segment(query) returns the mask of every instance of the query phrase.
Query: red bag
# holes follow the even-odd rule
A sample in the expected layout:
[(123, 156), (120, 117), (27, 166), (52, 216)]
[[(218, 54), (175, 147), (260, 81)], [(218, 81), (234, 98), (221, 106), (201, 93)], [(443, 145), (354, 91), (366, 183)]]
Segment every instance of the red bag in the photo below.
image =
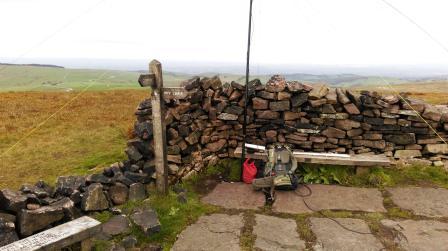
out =
[(250, 163), (249, 164), (250, 158), (247, 158), (243, 165), (243, 181), (248, 184), (251, 184), (257, 173), (257, 169), (255, 165), (254, 161), (253, 161)]

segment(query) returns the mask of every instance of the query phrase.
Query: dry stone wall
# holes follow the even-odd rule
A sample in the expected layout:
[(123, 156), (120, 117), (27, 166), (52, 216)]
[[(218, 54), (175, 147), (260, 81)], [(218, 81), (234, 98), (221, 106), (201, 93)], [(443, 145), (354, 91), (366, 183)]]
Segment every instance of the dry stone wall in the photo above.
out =
[[(441, 140), (447, 140), (448, 122), (448, 108), (444, 106), (432, 106), (421, 101), (408, 98), (404, 100), (395, 95), (382, 96), (376, 92), (364, 91), (358, 93), (340, 88), (329, 88), (324, 85), (311, 85), (293, 81), (286, 81), (283, 77), (275, 75), (264, 85), (257, 80), (250, 82), (247, 116), (247, 142), (262, 145), (278, 142), (291, 144), (294, 149), (317, 152), (330, 152), (354, 154), (381, 154), (395, 159), (427, 165), (443, 165), (448, 157), (448, 145)], [(218, 159), (232, 157), (236, 148), (242, 144), (242, 127), (244, 108), (244, 86), (235, 82), (222, 84), (218, 77), (204, 78), (196, 77), (182, 83), (187, 95), (183, 98), (166, 100), (167, 113), (165, 114), (171, 179), (175, 180), (199, 171), (205, 164), (215, 163)], [(127, 151), (131, 162), (150, 166), (153, 155), (152, 146), (152, 129), (150, 100), (145, 100), (138, 107), (135, 128), (136, 139), (130, 141)], [(432, 130), (430, 126), (436, 130), (439, 136)]]

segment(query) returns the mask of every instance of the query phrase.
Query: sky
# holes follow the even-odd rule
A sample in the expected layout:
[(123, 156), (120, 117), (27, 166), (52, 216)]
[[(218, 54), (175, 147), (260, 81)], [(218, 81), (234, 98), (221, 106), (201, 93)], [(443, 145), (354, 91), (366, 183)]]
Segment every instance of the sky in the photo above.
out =
[[(28, 63), (33, 58), (65, 59), (69, 58), (129, 60), (147, 60), (156, 58), (163, 62), (199, 62), (244, 64), (246, 55), (247, 31), (249, 0), (55, 0), (0, 0), (0, 59)], [(253, 30), (251, 60), (253, 65), (273, 64), (310, 65), (448, 65), (448, 52), (405, 18), (389, 7), (381, 0), (254, 0)], [(443, 46), (448, 47), (448, 34), (446, 30), (448, 1), (440, 0), (386, 0), (415, 21)]]

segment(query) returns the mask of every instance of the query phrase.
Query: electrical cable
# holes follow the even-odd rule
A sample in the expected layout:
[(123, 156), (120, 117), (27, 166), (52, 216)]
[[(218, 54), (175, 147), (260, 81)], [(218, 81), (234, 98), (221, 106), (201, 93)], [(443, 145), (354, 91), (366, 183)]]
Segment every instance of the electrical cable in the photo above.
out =
[(72, 103), (88, 90), (91, 86), (92, 87), (95, 82), (101, 80), (107, 72), (108, 71), (104, 71), (95, 81), (93, 81), (83, 89), (71, 99), (62, 106), (56, 111), (40, 123), (33, 127), (29, 132), (24, 135), (15, 143), (2, 153), (0, 154), (0, 158), (4, 157), (4, 156), (12, 150), (24, 140), (28, 137), (32, 135), (34, 133), (52, 118), (62, 111), (63, 109)]
[(0, 67), (0, 73), (8, 67), (12, 65), (24, 57), (35, 49), (44, 44), (71, 25), (77, 20), (93, 10), (106, 0), (100, 0), (95, 4), (91, 6), (80, 14), (71, 19), (56, 30), (34, 45), (10, 62), (10, 64), (6, 64), (2, 67)]
[(373, 235), (373, 233), (369, 232), (363, 232), (351, 229), (345, 226), (337, 220), (333, 218), (326, 215), (320, 211), (312, 208), (309, 205), (304, 198), (309, 197), (312, 195), (312, 191), (310, 187), (306, 184), (301, 184), (308, 190), (308, 194), (306, 194), (304, 195), (299, 192), (298, 193), (298, 189), (294, 190), (294, 192), (297, 196), (301, 197), (304, 204), (307, 208), (313, 212), (317, 213), (326, 218), (334, 222), (341, 227), (346, 230), (354, 233), (361, 234), (369, 235)]
[(386, 5), (392, 9), (400, 15), (406, 19), (415, 26), (427, 36), (434, 42), (438, 45), (448, 54), (448, 48), (434, 36), (424, 28), (415, 21), (414, 20), (414, 19), (407, 15), (402, 11), (392, 4), (386, 0), (379, 0), (381, 1)]

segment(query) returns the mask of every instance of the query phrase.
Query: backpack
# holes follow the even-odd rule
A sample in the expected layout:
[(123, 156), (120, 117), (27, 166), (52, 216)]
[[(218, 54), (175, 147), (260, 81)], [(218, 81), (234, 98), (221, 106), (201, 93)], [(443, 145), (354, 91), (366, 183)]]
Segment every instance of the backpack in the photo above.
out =
[(274, 185), (276, 189), (283, 190), (295, 190), (298, 185), (298, 179), (295, 173), (297, 166), (297, 161), (294, 156), (291, 150), (287, 145), (281, 144), (274, 144), (268, 151), (268, 162), (265, 169), (265, 177), (274, 177)]

